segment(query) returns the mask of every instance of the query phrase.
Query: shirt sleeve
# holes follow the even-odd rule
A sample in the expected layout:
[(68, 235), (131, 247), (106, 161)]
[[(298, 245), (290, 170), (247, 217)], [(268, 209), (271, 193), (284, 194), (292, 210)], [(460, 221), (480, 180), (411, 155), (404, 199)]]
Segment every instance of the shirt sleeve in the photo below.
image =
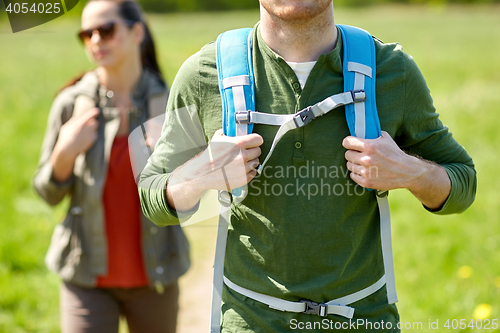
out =
[(416, 155), (426, 160), (434, 162), (440, 165), (446, 170), (451, 182), (451, 191), (443, 206), (437, 210), (428, 210), (437, 214), (450, 214), (463, 212), (474, 202), (477, 183), (476, 172), (472, 158), (468, 154), (464, 147), (457, 142), (447, 127), (443, 125), (433, 105), (433, 101), (423, 75), (412, 58), (405, 53), (404, 57), (405, 75), (405, 111), (401, 129), (398, 133), (396, 139), (401, 148), (408, 153)]
[(51, 205), (56, 205), (63, 199), (66, 194), (70, 192), (74, 183), (74, 178), (73, 174), (67, 181), (59, 182), (53, 179), (53, 172), (52, 165), (50, 161), (50, 157), (57, 141), (61, 127), (69, 118), (73, 109), (73, 100), (63, 92), (55, 99), (50, 111), (46, 130), (41, 150), (40, 158), (33, 179), (33, 186), (35, 190), (45, 201)]
[(139, 182), (139, 193), (142, 209), (146, 217), (158, 225), (164, 226), (178, 224), (196, 212), (197, 206), (188, 212), (179, 213), (169, 207), (166, 198), (166, 187), (168, 179), (174, 170), (205, 149), (207, 145), (199, 118), (198, 111), (200, 105), (199, 98), (199, 55), (195, 54), (182, 65), (173, 83), (167, 105), (165, 119), (160, 137), (153, 152), (141, 174)]

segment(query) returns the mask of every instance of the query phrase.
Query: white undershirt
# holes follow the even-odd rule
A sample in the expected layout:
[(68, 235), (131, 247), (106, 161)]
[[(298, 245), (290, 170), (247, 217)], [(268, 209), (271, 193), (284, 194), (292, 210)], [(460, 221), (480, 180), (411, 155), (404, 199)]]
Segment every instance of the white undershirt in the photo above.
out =
[(316, 63), (316, 61), (311, 61), (313, 62), (299, 62), (301, 63), (293, 62), (287, 62), (288, 65), (292, 68), (296, 75), (298, 79), (302, 89), (304, 88), (305, 84), (310, 73)]

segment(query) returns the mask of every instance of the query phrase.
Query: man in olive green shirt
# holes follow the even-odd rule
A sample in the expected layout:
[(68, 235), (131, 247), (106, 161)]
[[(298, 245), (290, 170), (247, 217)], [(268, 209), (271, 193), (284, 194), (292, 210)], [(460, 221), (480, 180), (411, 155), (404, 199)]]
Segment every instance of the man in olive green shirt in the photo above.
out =
[[(375, 38), (377, 66), (376, 90), (377, 107), (383, 133), (379, 139), (367, 140), (350, 136), (342, 107), (334, 110), (304, 127), (288, 132), (281, 140), (262, 173), (258, 176), (255, 169), (267, 154), (277, 130), (275, 126), (255, 125), (252, 134), (230, 138), (220, 134), (222, 112), (217, 78), (214, 44), (209, 44), (184, 63), (173, 84), (162, 134), (154, 152), (142, 174), (139, 191), (145, 215), (160, 225), (176, 224), (196, 211), (201, 196), (208, 189), (226, 190), (228, 182), (232, 189), (248, 184), (248, 194), (244, 200), (231, 208), (231, 222), (228, 234), (224, 274), (230, 281), (255, 292), (294, 302), (306, 299), (323, 302), (354, 293), (373, 284), (384, 275), (380, 237), (379, 214), (375, 192), (364, 188), (383, 190), (406, 188), (429, 210), (438, 214), (460, 213), (474, 201), (476, 177), (473, 161), (438, 119), (426, 83), (414, 61), (396, 44), (385, 44)], [(267, 113), (292, 114), (343, 90), (341, 37), (334, 23), (333, 6), (330, 0), (261, 0), (261, 20), (252, 33), (252, 56), (255, 76), (256, 110)], [(331, 314), (324, 318), (300, 313), (280, 312), (224, 286), (222, 332), (278, 332), (309, 329), (313, 331), (332, 330), (340, 327), (347, 331), (399, 332), (397, 306), (388, 304), (384, 287), (353, 305), (355, 312), (352, 320)], [(224, 163), (224, 153), (231, 150), (213, 142), (231, 144), (240, 149), (240, 153), (222, 170), (217, 167)], [(354, 326), (357, 320), (379, 325)]]

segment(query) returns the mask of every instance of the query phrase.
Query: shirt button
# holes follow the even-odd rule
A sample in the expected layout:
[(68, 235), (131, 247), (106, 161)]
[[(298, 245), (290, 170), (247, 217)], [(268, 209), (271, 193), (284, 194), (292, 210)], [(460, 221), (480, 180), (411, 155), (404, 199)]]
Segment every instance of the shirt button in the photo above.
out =
[(156, 273), (160, 275), (164, 273), (164, 268), (160, 266), (159, 265), (156, 269)]
[(298, 90), (300, 88), (300, 84), (298, 82), (294, 82), (292, 85), (295, 90)]
[(70, 214), (74, 216), (79, 216), (83, 214), (83, 211), (81, 207), (77, 206), (70, 208)]
[(157, 234), (157, 227), (151, 227), (150, 229), (150, 233), (153, 235)]
[(301, 142), (295, 142), (295, 148), (300, 149), (302, 146)]

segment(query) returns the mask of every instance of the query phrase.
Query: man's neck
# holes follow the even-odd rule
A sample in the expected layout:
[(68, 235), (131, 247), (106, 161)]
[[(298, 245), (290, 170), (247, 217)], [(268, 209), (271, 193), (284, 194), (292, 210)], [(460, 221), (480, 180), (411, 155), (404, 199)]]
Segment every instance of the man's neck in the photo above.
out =
[(287, 61), (292, 62), (304, 62), (317, 61), (320, 55), (332, 51), (335, 47), (337, 39), (337, 30), (334, 23), (333, 4), (318, 15), (312, 18), (293, 21), (286, 21), (270, 14), (261, 6), (261, 35), (266, 44), (275, 52), (281, 56)]

